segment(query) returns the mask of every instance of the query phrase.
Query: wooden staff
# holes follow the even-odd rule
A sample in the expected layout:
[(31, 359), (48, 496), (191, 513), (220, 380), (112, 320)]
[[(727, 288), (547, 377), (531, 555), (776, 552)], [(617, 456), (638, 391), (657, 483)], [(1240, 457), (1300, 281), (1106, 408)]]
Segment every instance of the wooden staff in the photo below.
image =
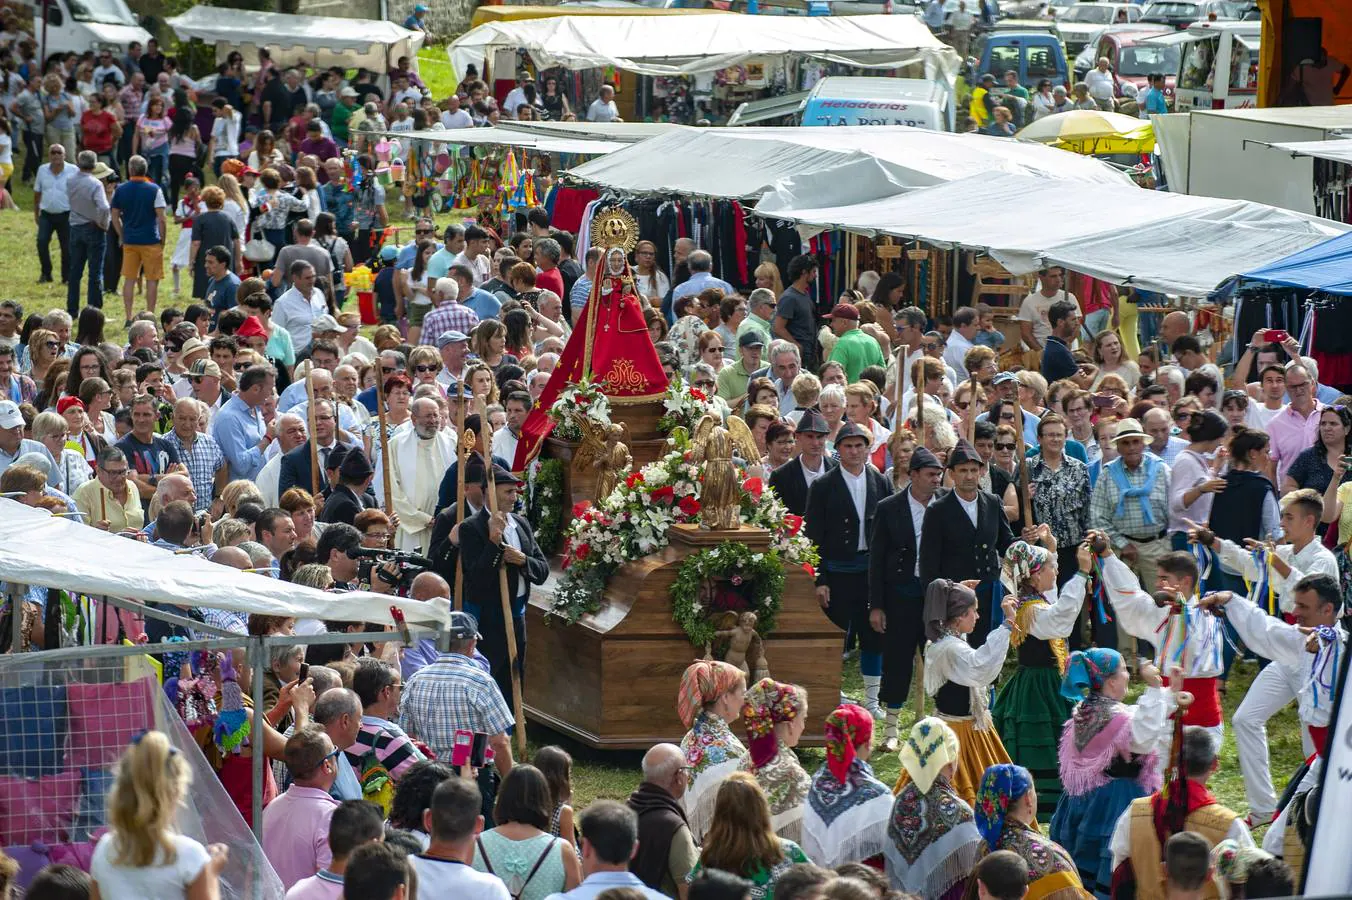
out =
[[(456, 510), (456, 529), (464, 522), (465, 497), (465, 483), (467, 462), (475, 441), (474, 433), (465, 433), (464, 399), (463, 388), (457, 380), (455, 388), (458, 393), (457, 402), (457, 427), (458, 443), (457, 447)], [(463, 564), (461, 555), (457, 552), (454, 583), (454, 606), (457, 611), (463, 609)]]
[(1016, 445), (1015, 449), (1016, 481), (1016, 488), (1025, 527), (1033, 526), (1031, 499), (1028, 489), (1023, 411), (1017, 397), (1016, 388), (1016, 398), (1013, 402), (1015, 413)]
[(108, 489), (102, 484), (99, 485), (100, 513), (100, 521), (107, 521), (106, 502), (106, 493)]
[(313, 374), (315, 369), (312, 361), (310, 369), (306, 376), (307, 408), (307, 425), (309, 437), (309, 452), (311, 471), (311, 480), (312, 496), (316, 497), (320, 496), (321, 472), (319, 461), (316, 427), (317, 416), (314, 389)]
[(378, 432), (377, 439), (380, 450), (382, 471), (384, 508), (387, 514), (392, 513), (392, 486), (386, 423), (386, 407), (383, 388), (384, 375), (379, 373), (376, 382), (378, 417)]
[(916, 393), (916, 442), (918, 447), (925, 447), (925, 424), (924, 417), (925, 397), (924, 388), (925, 374), (924, 357), (918, 361), (919, 383), (913, 383), (913, 388)]
[[(526, 752), (526, 730), (520, 672), (517, 667), (518, 654), (509, 591), (506, 566), (499, 566), (499, 583), (512, 684), (516, 723), (517, 746), (519, 755), (524, 759)], [(495, 479), (491, 454), (490, 428), (484, 398), (478, 398), (478, 410), (480, 417), (480, 441), (483, 449), (487, 481), (486, 492), (490, 515), (496, 515), (499, 510), (495, 490)]]

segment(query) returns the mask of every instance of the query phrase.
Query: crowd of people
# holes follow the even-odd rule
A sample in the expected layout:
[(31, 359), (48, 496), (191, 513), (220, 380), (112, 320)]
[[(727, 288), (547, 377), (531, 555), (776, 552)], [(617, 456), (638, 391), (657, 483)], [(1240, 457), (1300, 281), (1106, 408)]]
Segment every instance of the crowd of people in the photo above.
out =
[[(523, 500), (533, 488), (516, 448), (592, 292), (600, 255), (533, 207), (514, 233), (418, 217), (406, 246), (386, 240), (386, 201), (361, 138), (386, 117), (421, 128), (433, 114), (402, 63), (387, 101), (367, 73), (279, 71), (263, 53), (258, 77), (243, 78), (239, 58), (223, 62), (209, 136), (192, 123), (195, 87), (157, 47), (58, 59), (44, 74), (22, 40), (1, 60), (8, 113), (20, 123), (45, 280), (68, 282), (67, 307), (34, 312), (0, 298), (0, 493), (105, 532), (310, 587), (448, 598), (459, 581), (466, 599), (443, 653), (432, 640), (282, 647), (256, 672), (234, 659), (241, 685), (265, 684), (266, 732), (242, 753), (213, 758), (229, 797), (251, 821), (255, 788), (238, 766), (264, 753), (262, 847), (293, 897), (389, 897), (456, 887), (488, 897), (728, 898), (1021, 897), (1185, 896), (1222, 880), (1251, 898), (1291, 891), (1289, 863), (1302, 856), (1334, 691), (1328, 657), (1346, 642), (1340, 616), (1351, 583), (1350, 399), (1326, 384), (1298, 341), (1260, 329), (1232, 360), (1184, 310), (1138, 334), (1135, 295), (1089, 282), (1082, 303), (1051, 267), (1011, 316), (981, 303), (937, 315), (909, 303), (901, 275), (868, 271), (837, 298), (821, 295), (822, 260), (810, 253), (754, 267), (754, 284), (731, 284), (691, 236), (673, 241), (673, 271), (663, 271), (651, 241), (633, 248), (636, 301), (665, 371), (748, 424), (769, 484), (821, 551), (814, 595), (858, 664), (864, 695), (810, 719), (805, 691), (715, 662), (694, 663), (677, 692), (686, 740), (652, 747), (628, 804), (599, 801), (574, 814), (567, 753), (544, 747), (527, 766), (512, 758), (513, 668), (528, 653), (525, 602), (550, 569)], [(92, 874), (96, 895), (208, 896), (224, 855), (172, 834), (172, 812), (187, 788), (171, 747), (153, 733), (128, 748)], [(1248, 806), (1243, 816), (1221, 805), (1205, 786), (1217, 764), (1228, 678), (1244, 657), (1264, 664), (1231, 718)], [(304, 635), (362, 627), (199, 608), (171, 610), (183, 619), (241, 635)], [(1310, 768), (1273, 773), (1265, 722), (1296, 700)], [(370, 259), (380, 325), (363, 335), (343, 274)], [(19, 650), (56, 647), (42, 590), (22, 602)], [(157, 304), (169, 214), (185, 227), (170, 264), (192, 303)], [(449, 767), (460, 730), (487, 736), (493, 759), (467, 773)], [(121, 277), (127, 343), (109, 340), (101, 299)], [(425, 555), (432, 565), (415, 577), (392, 563), (361, 564), (361, 549)], [(809, 774), (794, 749), (807, 728), (827, 734), (827, 763)], [(868, 764), (873, 752), (901, 753), (902, 783), (882, 785)], [(904, 729), (900, 712), (916, 687), (931, 698), (938, 714)], [(150, 638), (201, 636), (188, 625), (144, 621), (124, 630)], [(117, 812), (119, 790), (157, 805), (153, 816)], [(46, 254), (53, 233), (64, 250), (59, 270)], [(509, 610), (493, 601), (505, 569)], [(1131, 672), (1145, 689), (1127, 704)], [(1294, 784), (1279, 801), (1273, 775)]]

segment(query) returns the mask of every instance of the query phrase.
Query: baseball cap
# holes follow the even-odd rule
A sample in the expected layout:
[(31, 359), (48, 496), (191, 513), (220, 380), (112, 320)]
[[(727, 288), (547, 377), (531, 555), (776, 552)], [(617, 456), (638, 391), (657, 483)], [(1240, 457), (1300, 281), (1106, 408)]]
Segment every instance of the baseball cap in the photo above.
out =
[(350, 86), (348, 86), (341, 89), (339, 93), (340, 97), (351, 97), (355, 98), (359, 96), (358, 92)]
[(1016, 376), (1010, 372), (999, 372), (992, 379), (992, 385), (998, 385), (1010, 382), (1012, 381), (1017, 382)]
[(747, 331), (738, 338), (738, 346), (742, 348), (759, 347), (763, 347), (764, 343), (758, 332), (754, 331)]
[(462, 332), (453, 329), (442, 333), (436, 338), (435, 345), (437, 349), (442, 349), (450, 344), (469, 341), (469, 337)]
[(323, 333), (344, 331), (344, 329), (333, 316), (326, 313), (318, 316), (313, 320), (312, 327), (312, 333), (316, 334)]
[(390, 262), (397, 260), (400, 248), (393, 244), (384, 244), (380, 250), (380, 257), (383, 261)]
[(189, 369), (189, 375), (192, 377), (213, 377), (220, 378), (222, 373), (220, 367), (216, 362), (210, 359), (200, 359), (193, 362)]
[(11, 400), (0, 401), (0, 428), (9, 429), (23, 426), (24, 422), (23, 417), (17, 405)]
[(472, 614), (462, 611), (451, 611), (447, 629), (451, 638), (455, 640), (481, 639), (478, 629), (478, 622)]
[(852, 304), (843, 302), (835, 305), (829, 314), (823, 318), (830, 319), (845, 319), (854, 321), (858, 321), (860, 317), (857, 307)]

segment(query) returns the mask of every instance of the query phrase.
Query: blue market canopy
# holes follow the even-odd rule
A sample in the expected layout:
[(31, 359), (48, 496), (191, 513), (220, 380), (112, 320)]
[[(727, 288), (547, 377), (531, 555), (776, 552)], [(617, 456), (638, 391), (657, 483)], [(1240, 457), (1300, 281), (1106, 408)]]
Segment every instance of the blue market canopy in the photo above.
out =
[(1342, 234), (1243, 274), (1243, 279), (1266, 282), (1270, 284), (1315, 290), (1333, 294), (1352, 295), (1352, 233)]

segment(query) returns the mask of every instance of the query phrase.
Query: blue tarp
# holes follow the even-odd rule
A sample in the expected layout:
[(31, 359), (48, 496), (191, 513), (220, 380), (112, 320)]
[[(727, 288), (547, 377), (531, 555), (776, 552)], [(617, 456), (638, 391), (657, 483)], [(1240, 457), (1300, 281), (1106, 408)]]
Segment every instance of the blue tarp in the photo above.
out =
[(1265, 282), (1278, 285), (1322, 291), (1333, 294), (1352, 295), (1352, 232), (1332, 238), (1262, 267), (1242, 274), (1244, 279)]

